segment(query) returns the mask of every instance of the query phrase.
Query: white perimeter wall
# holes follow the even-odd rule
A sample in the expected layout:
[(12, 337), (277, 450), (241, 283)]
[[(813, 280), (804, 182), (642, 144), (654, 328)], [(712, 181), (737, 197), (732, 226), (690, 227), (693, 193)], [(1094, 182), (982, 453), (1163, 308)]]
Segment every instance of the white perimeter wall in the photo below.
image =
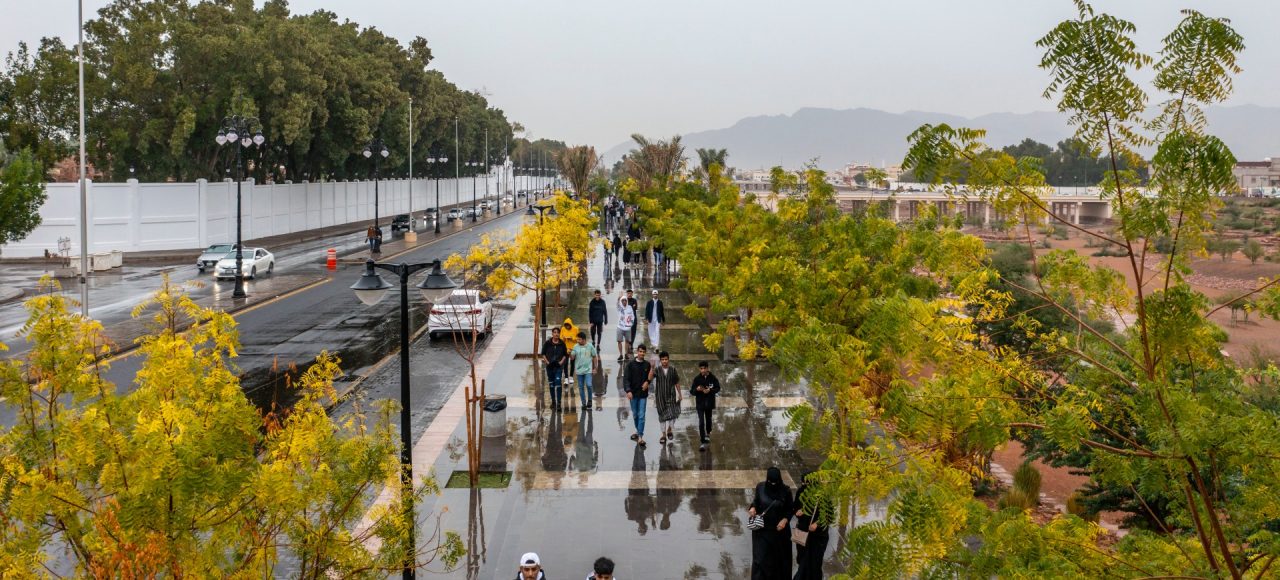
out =
[[(90, 252), (201, 249), (213, 243), (234, 241), (235, 237), (236, 184), (232, 181), (183, 183), (140, 183), (133, 179), (126, 183), (87, 183)], [(266, 184), (259, 185), (247, 180), (241, 186), (243, 239), (248, 240), (368, 220), (374, 218), (374, 185), (372, 181)], [(0, 247), (2, 257), (34, 257), (57, 252), (59, 237), (71, 238), (71, 255), (79, 255), (79, 183), (51, 183), (46, 185), (47, 200), (40, 210), (43, 222), (25, 239)], [(436, 180), (425, 179), (391, 179), (378, 181), (378, 213), (387, 223), (393, 215), (413, 210), (416, 214), (436, 205)], [(438, 180), (440, 206), (445, 207), (472, 199), (472, 178)], [(474, 180), (477, 196), (486, 196), (486, 180), (482, 177)], [(498, 178), (490, 177), (487, 190), (492, 194), (498, 192)], [(522, 189), (529, 186), (523, 175), (514, 182)], [(503, 190), (513, 191), (503, 179)], [(409, 198), (412, 185), (412, 205)]]

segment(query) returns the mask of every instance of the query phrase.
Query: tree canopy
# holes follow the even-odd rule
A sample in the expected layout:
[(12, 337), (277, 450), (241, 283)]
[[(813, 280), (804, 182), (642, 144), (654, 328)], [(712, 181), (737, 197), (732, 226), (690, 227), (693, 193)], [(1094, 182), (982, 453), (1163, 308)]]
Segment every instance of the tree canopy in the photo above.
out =
[(10, 242), (23, 239), (43, 221), (38, 210), (46, 198), (44, 173), (34, 155), (28, 150), (24, 150), (11, 157), (5, 153), (0, 143), (0, 246)]
[[(648, 228), (680, 265), (696, 302), (687, 313), (734, 313), (705, 337), (708, 348), (731, 336), (741, 341), (743, 357), (766, 357), (809, 388), (808, 403), (788, 411), (798, 444), (820, 452), (823, 462), (810, 481), (841, 503), (843, 516), (883, 502), (884, 516), (849, 529), (840, 558), (847, 577), (885, 578), (1098, 577), (1260, 578), (1273, 576), (1280, 553), (1280, 456), (1279, 369), (1239, 367), (1221, 353), (1214, 312), (1240, 304), (1264, 317), (1280, 318), (1280, 278), (1260, 281), (1256, 288), (1216, 306), (1187, 282), (1190, 258), (1203, 252), (1217, 193), (1231, 183), (1232, 154), (1196, 120), (1196, 109), (1226, 98), (1241, 43), (1227, 22), (1187, 10), (1155, 60), (1138, 51), (1132, 24), (1077, 2), (1078, 16), (1057, 26), (1038, 42), (1051, 80), (1046, 93), (1072, 121), (1078, 143), (1106, 168), (1098, 180), (1117, 217), (1113, 232), (1080, 228), (1047, 212), (1048, 185), (1041, 160), (987, 147), (983, 130), (926, 124), (912, 134), (904, 167), (939, 184), (964, 175), (968, 196), (980, 195), (1023, 238), (1024, 250), (992, 249), (928, 207), (910, 224), (895, 224), (877, 210), (840, 215), (822, 172), (810, 168), (798, 177), (776, 168), (772, 193), (764, 199), (742, 194), (715, 175), (707, 187), (695, 182), (624, 182), (621, 192), (639, 206)], [(1099, 525), (1070, 513), (1039, 521), (1019, 505), (990, 506), (974, 496), (989, 480), (993, 450), (1013, 440), (1027, 442), (1039, 456), (1080, 469), (1111, 502), (1145, 514), (1153, 525), (1133, 528), (1119, 543), (1103, 542)], [(1127, 261), (1124, 274), (1071, 250), (1035, 251), (1034, 231), (1046, 219), (1119, 251)], [(1145, 118), (1147, 97), (1132, 72), (1153, 65), (1159, 90), (1171, 96), (1154, 118)], [(1148, 145), (1156, 150), (1146, 193), (1128, 157)], [(1146, 266), (1156, 238), (1173, 240), (1157, 272)]]
[[(479, 93), (460, 89), (430, 67), (433, 56), (426, 39), (417, 37), (406, 45), (374, 28), (364, 28), (327, 10), (293, 15), (284, 0), (271, 0), (264, 3), (178, 0), (115, 0), (85, 24), (87, 143), (90, 162), (110, 179), (127, 177), (132, 166), (141, 180), (222, 178), (235, 154), (230, 147), (219, 147), (214, 140), (226, 115), (255, 116), (267, 142), (262, 150), (248, 151), (249, 174), (260, 178), (311, 180), (365, 177), (371, 165), (358, 154), (373, 137), (382, 138), (392, 155), (382, 163), (383, 175), (407, 175), (411, 97), (416, 170), (437, 150), (454, 158), (454, 119), (458, 119), (461, 161), (484, 161), (484, 133), (488, 130), (490, 159), (498, 164), (503, 145), (512, 141), (513, 125)], [(45, 168), (72, 151), (77, 128), (76, 49), (57, 38), (45, 38), (36, 48), (23, 44), (9, 54), (0, 81), (0, 138), (12, 149), (30, 147)]]
[[(110, 349), (99, 323), (73, 314), (70, 301), (54, 288), (25, 303), (30, 316), (20, 334), (34, 346), (25, 359), (0, 361), (0, 401), (12, 410), (13, 425), (0, 432), (0, 569), (7, 575), (35, 577), (72, 565), (76, 576), (83, 577), (383, 577), (400, 568), (410, 554), (404, 530), (413, 524), (397, 500), (368, 513), (372, 524), (357, 531), (368, 499), (399, 476), (398, 441), (392, 419), (397, 410), (393, 401), (380, 402), (369, 414), (334, 421), (324, 407), (336, 397), (333, 384), (339, 361), (325, 352), (292, 384), (301, 397), (291, 408), (262, 415), (243, 394), (233, 361), (239, 346), (236, 324), (229, 314), (200, 307), (166, 279), (163, 288), (133, 311), (152, 326), (152, 333), (141, 338), (137, 355), (145, 359), (130, 389), (119, 388), (104, 379)], [(457, 534), (422, 540), (412, 555), (420, 565), (437, 557), (451, 565), (462, 553)], [(436, 488), (429, 476), (413, 495), (418, 501)]]

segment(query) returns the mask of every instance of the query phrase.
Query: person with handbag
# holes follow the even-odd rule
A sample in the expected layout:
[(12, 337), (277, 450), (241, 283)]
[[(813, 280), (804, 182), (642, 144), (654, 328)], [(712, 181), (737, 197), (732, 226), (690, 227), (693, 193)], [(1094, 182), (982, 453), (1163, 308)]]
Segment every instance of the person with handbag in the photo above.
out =
[(835, 521), (835, 509), (830, 497), (822, 493), (816, 481), (813, 480), (813, 472), (809, 472), (802, 478), (800, 486), (796, 494), (793, 508), (796, 518), (796, 524), (792, 532), (792, 541), (796, 546), (796, 557), (797, 569), (793, 580), (821, 580), (823, 576), (823, 561), (829, 540), (828, 526)]
[(780, 469), (775, 466), (768, 469), (765, 481), (756, 484), (754, 500), (748, 510), (748, 528), (752, 530), (752, 580), (791, 580), (792, 566), (791, 535), (789, 523), (791, 518), (793, 501), (790, 488), (783, 482)]

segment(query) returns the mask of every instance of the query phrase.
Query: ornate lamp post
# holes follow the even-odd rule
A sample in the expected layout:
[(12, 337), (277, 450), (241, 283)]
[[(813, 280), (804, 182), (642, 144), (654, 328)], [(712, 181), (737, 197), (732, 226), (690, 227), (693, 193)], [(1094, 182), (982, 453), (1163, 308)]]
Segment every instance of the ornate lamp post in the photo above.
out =
[[(546, 216), (554, 218), (558, 215), (555, 209), (554, 205), (537, 205), (529, 204), (524, 215), (529, 216), (537, 215), (539, 227), (543, 224), (544, 218), (544, 211)], [(546, 292), (545, 288), (540, 288), (538, 300), (540, 301), (539, 309), (541, 320), (538, 331), (541, 340), (542, 326), (546, 324)], [(543, 282), (539, 279), (539, 286)]]
[(375, 217), (374, 224), (376, 228), (380, 227), (379, 218), (379, 206), (378, 175), (380, 160), (389, 157), (389, 151), (381, 139), (375, 138), (363, 150), (362, 154), (366, 159), (373, 158), (373, 178), (375, 185)]
[(388, 264), (367, 260), (365, 264), (365, 272), (351, 288), (363, 303), (370, 306), (378, 303), (392, 286), (377, 273), (376, 268), (391, 272), (399, 278), (400, 294), (400, 318), (401, 414), (400, 421), (401, 443), (401, 484), (402, 498), (409, 521), (408, 536), (409, 553), (406, 557), (403, 579), (414, 579), (416, 564), (415, 558), (416, 544), (414, 537), (416, 522), (412, 498), (413, 474), (411, 453), (412, 439), (410, 395), (409, 301), (408, 280), (411, 275), (426, 268), (431, 268), (429, 275), (416, 285), (425, 300), (434, 304), (452, 292), (458, 285), (442, 272), (442, 263), (439, 259), (431, 262)]
[(257, 118), (232, 115), (223, 119), (222, 127), (215, 139), (218, 145), (231, 145), (236, 153), (236, 271), (233, 298), (242, 298), (246, 297), (242, 267), (243, 250), (242, 229), (242, 198), (243, 164), (242, 150), (252, 146), (261, 147), (266, 141), (260, 130), (260, 124)]
[(432, 172), (435, 180), (436, 208), (434, 230), (434, 234), (440, 234), (440, 220), (442, 216), (440, 209), (439, 194), (439, 184), (440, 180), (439, 176), (435, 174), (434, 167), (437, 163), (442, 164), (448, 162), (448, 158), (444, 156), (435, 156), (427, 159), (427, 161), (432, 167)]
[(473, 180), (473, 194), (472, 219), (473, 223), (477, 221), (478, 212), (476, 203), (477, 179), (477, 173), (481, 164), (479, 161), (469, 161), (466, 164), (472, 174)]

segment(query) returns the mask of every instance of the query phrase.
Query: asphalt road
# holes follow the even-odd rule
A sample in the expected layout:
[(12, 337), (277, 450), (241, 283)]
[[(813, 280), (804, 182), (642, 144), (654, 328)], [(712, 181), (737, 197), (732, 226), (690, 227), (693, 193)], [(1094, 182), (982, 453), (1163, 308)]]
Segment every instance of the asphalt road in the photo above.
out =
[[(285, 402), (292, 398), (284, 391), (283, 371), (294, 365), (303, 369), (323, 350), (336, 354), (341, 360), (341, 366), (348, 374), (359, 374), (363, 368), (376, 363), (399, 346), (399, 301), (394, 288), (378, 305), (366, 306), (357, 299), (350, 287), (364, 271), (364, 264), (341, 264), (324, 282), (274, 300), (257, 305), (235, 315), (239, 328), (241, 348), (234, 362), (242, 372), (242, 387), (255, 403), (265, 406), (272, 401)], [(422, 262), (466, 252), (486, 233), (502, 230), (514, 230), (522, 219), (522, 212), (514, 211), (467, 229), (470, 224), (456, 226), (460, 231), (452, 236), (417, 247), (401, 255), (386, 254), (383, 260), (398, 262)], [(113, 363), (106, 377), (118, 386), (130, 384), (142, 364), (142, 357), (130, 356)], [(426, 320), (424, 303), (412, 288), (410, 323), (415, 332)], [(322, 263), (303, 263), (288, 270), (294, 272), (327, 273)], [(390, 283), (396, 283), (387, 273), (383, 273)]]

